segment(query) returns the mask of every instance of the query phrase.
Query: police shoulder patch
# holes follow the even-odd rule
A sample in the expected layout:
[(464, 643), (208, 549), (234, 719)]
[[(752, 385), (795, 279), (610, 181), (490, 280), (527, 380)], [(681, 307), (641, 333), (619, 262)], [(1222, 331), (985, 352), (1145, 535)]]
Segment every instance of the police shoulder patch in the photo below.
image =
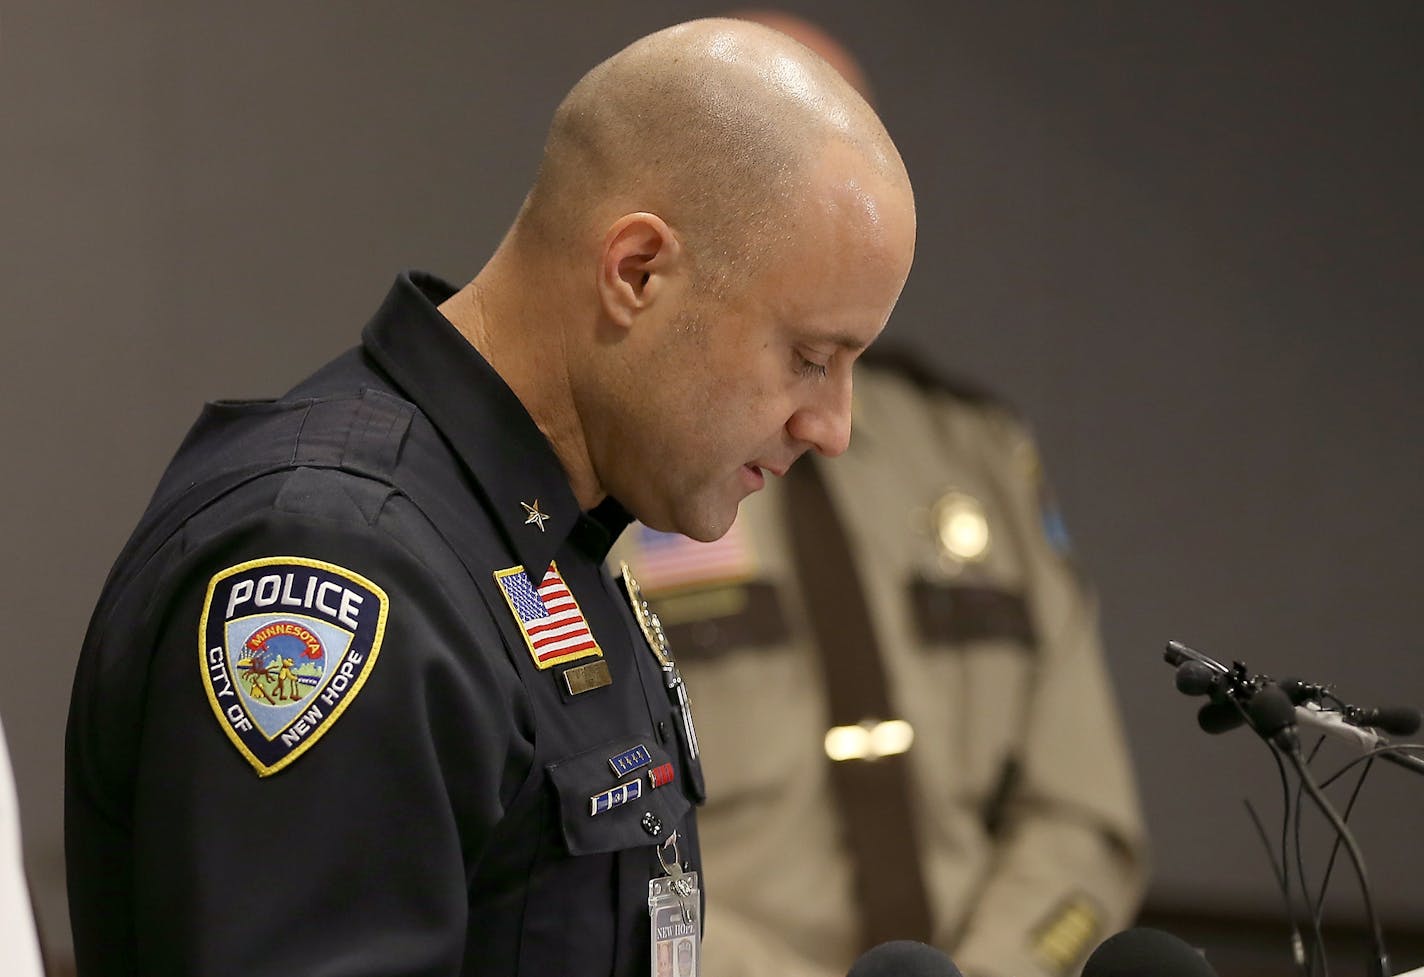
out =
[(325, 734), (359, 693), (379, 656), (388, 610), (388, 598), (383, 590), (359, 574), (330, 563), (298, 557), (284, 556), (253, 560), (221, 570), (210, 581), (199, 625), (200, 667), (211, 707), (226, 735), (261, 777), (284, 769)]

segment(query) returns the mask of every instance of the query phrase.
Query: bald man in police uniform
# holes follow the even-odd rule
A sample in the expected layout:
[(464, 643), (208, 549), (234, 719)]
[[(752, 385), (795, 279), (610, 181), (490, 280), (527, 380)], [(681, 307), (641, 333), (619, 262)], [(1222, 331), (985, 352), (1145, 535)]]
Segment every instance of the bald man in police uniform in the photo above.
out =
[[(1145, 881), (1146, 845), (1129, 761), (1102, 653), (1091, 592), (1076, 570), (1030, 431), (1012, 408), (972, 386), (935, 376), (907, 358), (874, 364), (875, 350), (856, 366), (853, 447), (834, 464), (798, 468), (743, 505), (733, 531), (710, 545), (634, 527), (614, 552), (632, 566), (672, 642), (695, 701), (710, 798), (700, 820), (710, 895), (705, 956), (709, 976), (837, 977), (867, 945), (890, 938), (916, 937), (945, 948), (969, 977), (1066, 977), (1101, 938), (1131, 922)], [(849, 55), (821, 30), (784, 14), (752, 15), (808, 44), (860, 85), (864, 76)], [(826, 544), (835, 523), (845, 538), (842, 550)]]
[(873, 112), (825, 63), (765, 28), (714, 19), (670, 28), (635, 43), (586, 75), (558, 108), (535, 184), (514, 226), (480, 273), (460, 290), (421, 272), (401, 275), (354, 348), (275, 401), (212, 403), (185, 440), (104, 588), (77, 669), (67, 742), (66, 841), (76, 958), (82, 977), (130, 975), (509, 975), (577, 977), (650, 973), (659, 942), (680, 941), (679, 968), (696, 971), (701, 869), (693, 807), (703, 796), (694, 724), (672, 652), (628, 575), (612, 578), (602, 562), (631, 515), (660, 528), (714, 541), (732, 524), (739, 502), (807, 451), (838, 455), (849, 440), (851, 362), (882, 330), (910, 268), (914, 202), (900, 158)]

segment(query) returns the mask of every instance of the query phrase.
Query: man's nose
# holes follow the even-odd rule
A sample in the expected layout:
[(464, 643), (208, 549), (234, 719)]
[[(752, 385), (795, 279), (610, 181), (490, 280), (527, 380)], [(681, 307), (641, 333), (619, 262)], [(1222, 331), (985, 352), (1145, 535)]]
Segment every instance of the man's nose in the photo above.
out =
[(849, 446), (852, 420), (852, 384), (848, 375), (843, 380), (831, 379), (817, 388), (815, 398), (793, 414), (787, 424), (787, 431), (793, 439), (809, 446), (825, 457), (835, 457), (845, 452)]

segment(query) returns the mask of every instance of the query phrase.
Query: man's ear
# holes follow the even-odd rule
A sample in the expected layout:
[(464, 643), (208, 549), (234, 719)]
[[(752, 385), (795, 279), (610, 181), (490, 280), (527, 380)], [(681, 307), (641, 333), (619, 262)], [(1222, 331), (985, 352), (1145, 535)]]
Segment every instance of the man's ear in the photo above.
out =
[(598, 270), (598, 287), (605, 314), (624, 329), (630, 327), (635, 316), (652, 304), (665, 289), (670, 275), (680, 268), (683, 254), (681, 243), (669, 225), (655, 214), (640, 212), (623, 215), (611, 225), (605, 237)]

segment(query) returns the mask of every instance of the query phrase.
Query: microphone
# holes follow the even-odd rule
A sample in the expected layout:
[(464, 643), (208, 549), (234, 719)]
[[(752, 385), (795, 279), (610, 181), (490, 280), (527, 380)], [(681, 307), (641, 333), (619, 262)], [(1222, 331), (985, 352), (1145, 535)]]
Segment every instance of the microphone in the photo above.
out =
[(1228, 667), (1179, 642), (1169, 641), (1163, 658), (1175, 667), (1175, 682), (1177, 690), (1189, 696), (1210, 696), (1211, 701), (1200, 709), (1197, 716), (1199, 725), (1205, 732), (1215, 735), (1234, 729), (1245, 721), (1241, 705), (1248, 701), (1262, 682), (1266, 680), (1264, 676), (1251, 677), (1240, 661)]
[(1222, 673), (1216, 672), (1204, 663), (1193, 660), (1185, 660), (1176, 669), (1175, 682), (1177, 690), (1185, 695), (1196, 696), (1211, 694), (1219, 689)]
[(1095, 949), (1084, 965), (1081, 977), (1217, 977), (1216, 971), (1208, 963), (1203, 954), (1179, 938), (1163, 931), (1144, 927), (1130, 929), (1112, 936)]
[(1282, 678), (1279, 684), (1286, 693), (1294, 705), (1301, 705), (1307, 702), (1318, 702), (1322, 700), (1327, 691), (1325, 686), (1308, 683), (1293, 677)]
[(1393, 735), (1407, 736), (1417, 732), (1421, 724), (1421, 713), (1418, 708), (1407, 706), (1365, 709), (1356, 707), (1349, 707), (1345, 713), (1346, 721), (1358, 726), (1378, 729)]
[(1191, 650), (1175, 642), (1169, 642), (1168, 660), (1177, 659), (1175, 684), (1178, 691), (1188, 696), (1210, 696), (1211, 701), (1201, 707), (1197, 715), (1198, 724), (1203, 731), (1213, 735), (1221, 734), (1242, 725), (1245, 720), (1243, 710), (1237, 703), (1238, 697), (1249, 694), (1249, 684), (1243, 685), (1235, 671), (1221, 669), (1201, 658), (1186, 657), (1183, 653)]
[(1247, 712), (1253, 726), (1260, 735), (1287, 753), (1299, 753), (1300, 745), (1296, 727), (1295, 707), (1286, 691), (1276, 684), (1270, 684), (1258, 691), (1247, 705)]
[(1175, 640), (1168, 640), (1166, 644), (1163, 656), (1165, 661), (1174, 666), (1179, 666), (1187, 661), (1194, 661), (1204, 664), (1215, 672), (1224, 673), (1231, 671), (1225, 665)]
[(1339, 711), (1323, 709), (1313, 704), (1296, 707), (1296, 721), (1303, 731), (1307, 730), (1327, 734), (1351, 744), (1363, 752), (1372, 750), (1389, 742), (1370, 728), (1356, 725), (1347, 722), (1345, 715)]
[[(1408, 736), (1417, 732), (1424, 721), (1424, 716), (1418, 708), (1410, 706), (1400, 706), (1368, 709), (1342, 704), (1345, 721), (1355, 726), (1374, 728), (1395, 736)], [(1278, 683), (1297, 707), (1309, 703), (1320, 703), (1330, 694), (1328, 686), (1308, 683), (1296, 678), (1285, 678)], [(1189, 694), (1203, 694), (1196, 692), (1188, 692), (1182, 685), (1181, 668), (1179, 668), (1178, 689)], [(1197, 678), (1192, 680), (1194, 686), (1202, 680)]]
[[(1378, 755), (1381, 759), (1419, 774), (1424, 774), (1424, 760), (1391, 745), (1386, 737), (1375, 731), (1374, 727), (1349, 721), (1349, 713), (1322, 709), (1314, 704), (1296, 707), (1296, 720), (1300, 726), (1336, 737), (1350, 743), (1362, 751)], [(1410, 706), (1397, 709), (1377, 711), (1383, 713), (1400, 713), (1392, 717), (1383, 717), (1402, 730), (1413, 717), (1415, 711)], [(1368, 715), (1376, 710), (1359, 710), (1349, 706), (1349, 710), (1366, 714), (1367, 718), (1382, 718)]]
[(847, 977), (964, 977), (948, 956), (939, 950), (920, 942), (907, 940), (900, 940), (883, 943), (871, 948), (859, 957), (852, 966)]
[(1243, 725), (1246, 720), (1242, 707), (1231, 701), (1205, 703), (1197, 712), (1197, 721), (1200, 728), (1205, 732), (1212, 735), (1219, 735)]

